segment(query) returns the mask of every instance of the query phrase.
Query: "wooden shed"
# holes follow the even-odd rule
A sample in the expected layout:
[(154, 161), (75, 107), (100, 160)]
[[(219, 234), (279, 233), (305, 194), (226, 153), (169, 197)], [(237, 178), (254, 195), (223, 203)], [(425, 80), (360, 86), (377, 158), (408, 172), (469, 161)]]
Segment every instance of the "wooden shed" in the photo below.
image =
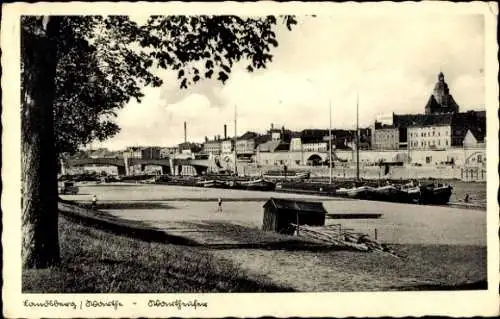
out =
[(314, 202), (293, 200), (283, 199), (271, 198), (263, 205), (264, 211), (263, 224), (262, 229), (265, 231), (273, 231), (286, 234), (293, 234), (295, 229), (290, 224), (294, 224), (314, 226), (324, 226), (325, 223), (326, 211), (321, 202)]

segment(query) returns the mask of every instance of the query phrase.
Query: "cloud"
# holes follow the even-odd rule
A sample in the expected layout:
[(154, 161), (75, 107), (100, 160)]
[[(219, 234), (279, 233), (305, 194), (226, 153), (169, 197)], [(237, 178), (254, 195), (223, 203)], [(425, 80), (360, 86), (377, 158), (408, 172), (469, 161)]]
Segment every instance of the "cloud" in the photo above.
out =
[(223, 133), (223, 125), (227, 123), (230, 136), (234, 131), (234, 107), (238, 112), (238, 135), (248, 130), (263, 132), (271, 123), (295, 129), (329, 126), (328, 105), (332, 102), (334, 127), (343, 128), (354, 127), (356, 119), (356, 97), (359, 93), (360, 125), (369, 125), (377, 115), (392, 112), (401, 114), (422, 112), (437, 79), (437, 72), (443, 71), (452, 94), (462, 110), (484, 106), (484, 77), (481, 71), (484, 67), (484, 23), (482, 15), (429, 15), (416, 14), (399, 16), (354, 16), (300, 17), (298, 27), (291, 32), (280, 26), (277, 31), (279, 47), (274, 50), (274, 59), (267, 69), (249, 73), (244, 70), (245, 63), (236, 64), (225, 86), (213, 80), (206, 80), (186, 90), (180, 90), (174, 72), (164, 71), (160, 73), (166, 84), (159, 89), (146, 89), (146, 97), (142, 105), (132, 102), (119, 113), (118, 122), (122, 129), (120, 134), (104, 144), (115, 148), (128, 144), (173, 145), (183, 140), (183, 121), (188, 122), (188, 136), (190, 140), (197, 140)]

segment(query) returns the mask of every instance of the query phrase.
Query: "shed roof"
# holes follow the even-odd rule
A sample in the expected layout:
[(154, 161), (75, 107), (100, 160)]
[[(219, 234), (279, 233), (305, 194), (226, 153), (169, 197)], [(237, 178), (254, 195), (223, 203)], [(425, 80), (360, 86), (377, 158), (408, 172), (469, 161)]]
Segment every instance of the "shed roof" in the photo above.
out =
[(271, 198), (263, 205), (266, 207), (271, 205), (275, 208), (281, 210), (287, 210), (302, 211), (307, 212), (322, 213), (326, 214), (327, 212), (321, 202), (317, 202), (301, 201), (285, 199)]

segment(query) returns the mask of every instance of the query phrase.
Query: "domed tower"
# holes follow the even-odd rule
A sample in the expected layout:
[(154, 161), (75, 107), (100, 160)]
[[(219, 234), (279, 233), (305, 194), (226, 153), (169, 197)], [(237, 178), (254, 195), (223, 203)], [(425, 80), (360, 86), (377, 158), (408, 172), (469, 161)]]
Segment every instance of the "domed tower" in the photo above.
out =
[(459, 107), (454, 100), (452, 96), (449, 92), (448, 86), (444, 79), (444, 75), (441, 71), (438, 75), (438, 80), (434, 87), (433, 93), (430, 97), (425, 108), (425, 114), (453, 113), (459, 113)]
[(441, 71), (438, 75), (438, 81), (435, 85), (433, 93), (437, 103), (441, 105), (442, 105), (446, 104), (447, 98), (449, 94), (449, 89), (447, 84), (444, 80), (444, 75)]

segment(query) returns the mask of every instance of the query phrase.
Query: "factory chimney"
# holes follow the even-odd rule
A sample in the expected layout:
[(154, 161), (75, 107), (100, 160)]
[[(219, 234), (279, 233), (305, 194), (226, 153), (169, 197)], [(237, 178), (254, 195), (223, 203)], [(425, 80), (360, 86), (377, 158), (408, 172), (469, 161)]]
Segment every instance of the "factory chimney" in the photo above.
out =
[(185, 120), (184, 125), (184, 143), (188, 142), (187, 141), (187, 124)]
[(228, 125), (224, 124), (224, 139), (227, 139), (227, 126)]

